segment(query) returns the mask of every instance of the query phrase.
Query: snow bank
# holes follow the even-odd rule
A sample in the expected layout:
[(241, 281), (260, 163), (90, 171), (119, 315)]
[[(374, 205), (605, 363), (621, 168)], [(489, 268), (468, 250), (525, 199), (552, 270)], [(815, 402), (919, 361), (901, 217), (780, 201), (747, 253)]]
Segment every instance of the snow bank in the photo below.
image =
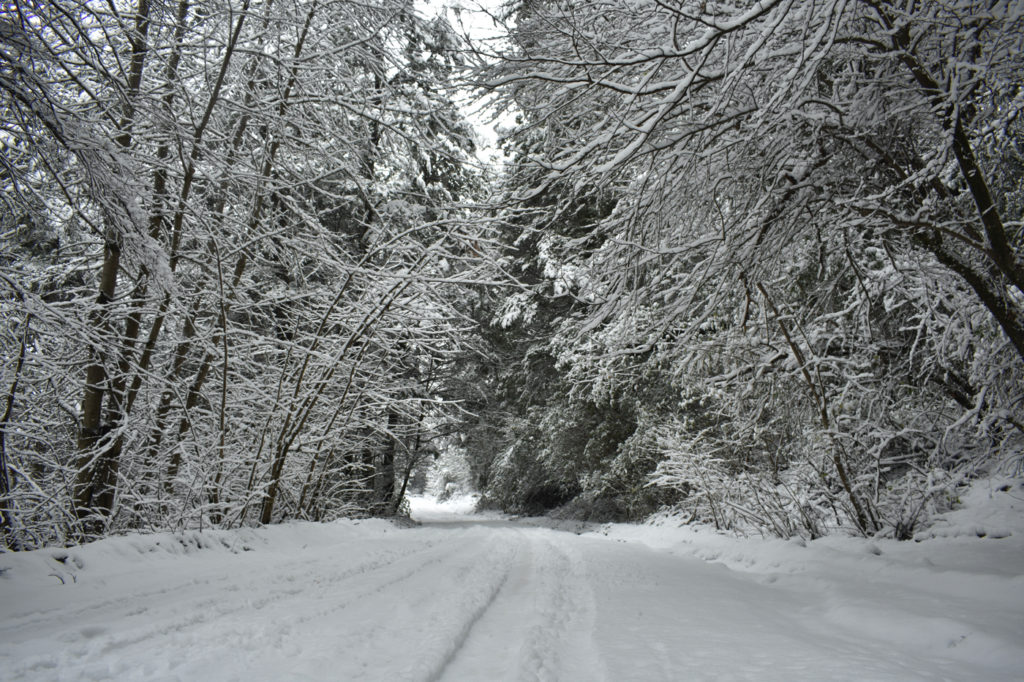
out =
[(790, 572), (803, 572), (808, 557), (842, 557), (853, 563), (907, 565), (922, 564), (938, 571), (963, 571), (1012, 577), (1024, 574), (1024, 483), (1018, 479), (994, 478), (977, 482), (966, 491), (957, 508), (938, 517), (929, 529), (918, 534), (913, 542), (840, 536), (829, 536), (808, 542), (801, 539), (754, 538), (718, 532), (709, 527), (687, 525), (676, 517), (660, 517), (642, 525), (606, 524), (594, 531), (612, 539), (642, 543), (651, 547), (722, 563), (735, 570), (750, 572), (776, 571), (783, 567)]
[(943, 651), (944, 655), (965, 660), (987, 660), (1004, 671), (1022, 663), (1020, 643), (1024, 642), (1024, 484), (1018, 479), (993, 479), (977, 482), (964, 495), (958, 508), (939, 517), (933, 527), (910, 542), (831, 536), (808, 542), (800, 539), (753, 538), (717, 533), (713, 529), (680, 525), (679, 519), (663, 518), (644, 525), (607, 524), (595, 532), (613, 541), (638, 543), (676, 555), (718, 564), (766, 586), (796, 592), (817, 594), (825, 621), (852, 635), (899, 645), (912, 652)]
[(0, 579), (15, 580), (22, 585), (109, 583), (156, 566), (164, 567), (186, 557), (190, 559), (187, 566), (218, 561), (225, 556), (251, 552), (290, 555), (303, 548), (345, 545), (355, 539), (379, 536), (396, 530), (391, 522), (375, 519), (360, 520), (341, 520), (328, 524), (294, 522), (259, 528), (246, 528), (228, 531), (218, 530), (171, 532), (110, 537), (89, 544), (67, 548), (47, 548), (28, 552), (0, 553)]

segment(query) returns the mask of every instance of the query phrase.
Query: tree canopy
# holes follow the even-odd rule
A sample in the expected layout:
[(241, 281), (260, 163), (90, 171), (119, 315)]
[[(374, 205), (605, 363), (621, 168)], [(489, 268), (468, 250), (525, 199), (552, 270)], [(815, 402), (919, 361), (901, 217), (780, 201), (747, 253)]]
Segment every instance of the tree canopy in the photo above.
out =
[[(958, 487), (983, 470), (1020, 471), (1024, 446), (1024, 127), (1024, 14), (1009, 0), (517, 1), (502, 5), (502, 39), (473, 43), (441, 16), (426, 18), (407, 0), (342, 3), (290, 0), (62, 1), (8, 3), (0, 12), (0, 337), (5, 395), (0, 432), (0, 523), (9, 549), (77, 541), (120, 530), (242, 524), (398, 512), (412, 475), (441, 452), (462, 456), (485, 499), (510, 512), (551, 510), (593, 519), (639, 519), (668, 508), (697, 521), (810, 538), (840, 529), (905, 538), (956, 499)], [(503, 131), (504, 169), (484, 173), (460, 100), (468, 90), (513, 125)]]

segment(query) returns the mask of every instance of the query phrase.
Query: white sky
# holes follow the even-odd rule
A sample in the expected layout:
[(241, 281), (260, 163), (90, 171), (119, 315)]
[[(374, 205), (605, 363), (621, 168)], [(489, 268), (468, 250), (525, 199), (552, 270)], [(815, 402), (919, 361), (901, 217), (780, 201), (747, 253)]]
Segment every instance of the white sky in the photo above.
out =
[[(436, 16), (443, 13), (457, 31), (463, 32), (473, 40), (479, 42), (499, 40), (504, 34), (504, 28), (496, 21), (495, 16), (499, 14), (503, 0), (417, 0), (417, 7), (425, 16)], [(498, 135), (496, 128), (512, 126), (514, 115), (510, 114), (501, 117), (496, 121), (491, 121), (491, 112), (482, 111), (479, 103), (473, 104), (467, 102), (462, 105), (463, 113), (477, 131), (479, 148), (477, 154), (478, 159), (484, 164), (490, 166), (498, 166), (502, 164), (502, 155), (497, 146)]]

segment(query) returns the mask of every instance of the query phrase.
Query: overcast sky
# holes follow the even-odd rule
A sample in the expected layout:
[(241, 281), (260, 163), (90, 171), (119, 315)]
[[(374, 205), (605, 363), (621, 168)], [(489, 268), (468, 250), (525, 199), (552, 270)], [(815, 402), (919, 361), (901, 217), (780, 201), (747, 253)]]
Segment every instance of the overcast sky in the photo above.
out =
[[(495, 41), (504, 34), (504, 29), (495, 21), (494, 16), (499, 14), (502, 0), (418, 0), (417, 5), (420, 11), (427, 16), (445, 15), (457, 31), (463, 32), (476, 42)], [(463, 107), (463, 112), (476, 129), (480, 148), (477, 155), (481, 162), (490, 165), (502, 164), (502, 157), (497, 147), (498, 134), (495, 130), (496, 126), (510, 126), (513, 122), (511, 113), (495, 121), (490, 121), (492, 114), (488, 112), (481, 112), (479, 104), (473, 105), (466, 101)]]

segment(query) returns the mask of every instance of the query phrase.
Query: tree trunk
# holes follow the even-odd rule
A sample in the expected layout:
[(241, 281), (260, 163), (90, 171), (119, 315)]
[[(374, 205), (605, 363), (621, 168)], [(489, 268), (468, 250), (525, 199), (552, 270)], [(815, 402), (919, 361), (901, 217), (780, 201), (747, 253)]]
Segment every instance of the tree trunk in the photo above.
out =
[(12, 415), (20, 377), (25, 359), (30, 316), (26, 316), (18, 356), (14, 370), (14, 376), (6, 398), (6, 403), (3, 415), (0, 419), (0, 528), (5, 538), (5, 544), (11, 549), (17, 551), (20, 547), (20, 542), (15, 531), (13, 517), (13, 509), (12, 488), (7, 459), (6, 442), (7, 427)]
[[(90, 352), (91, 358), (86, 370), (86, 381), (82, 403), (77, 447), (79, 455), (73, 493), (76, 515), (83, 520), (95, 511), (105, 517), (111, 512), (116, 486), (118, 452), (94, 452), (104, 436), (113, 428), (102, 423), (104, 394), (108, 388), (107, 355), (98, 344), (115, 339), (114, 326), (110, 319), (110, 308), (115, 296), (121, 253), (119, 238), (113, 226), (107, 227), (96, 308), (90, 316), (90, 326), (97, 338)], [(149, 0), (139, 0), (136, 8), (134, 30), (130, 36), (131, 58), (127, 87), (127, 102), (115, 141), (119, 150), (126, 151), (131, 148), (137, 103), (148, 50)]]
[(395, 431), (400, 422), (400, 415), (393, 409), (389, 409), (387, 417), (387, 435), (388, 441), (384, 448), (376, 475), (375, 489), (377, 493), (377, 505), (379, 512), (385, 515), (393, 515), (396, 506), (395, 493), (395, 460), (398, 444), (398, 440)]

